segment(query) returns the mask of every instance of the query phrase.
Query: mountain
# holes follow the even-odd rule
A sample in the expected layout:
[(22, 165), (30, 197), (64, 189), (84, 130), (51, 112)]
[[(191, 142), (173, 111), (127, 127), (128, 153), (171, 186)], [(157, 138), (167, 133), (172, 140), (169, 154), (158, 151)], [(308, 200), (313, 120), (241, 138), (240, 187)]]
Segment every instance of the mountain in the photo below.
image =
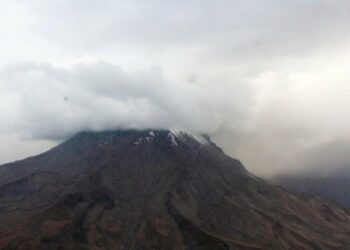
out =
[(165, 130), (119, 130), (102, 132), (83, 132), (43, 154), (20, 161), (0, 166), (0, 249), (186, 249), (350, 249), (350, 215), (348, 211), (322, 199), (290, 193), (251, 175), (238, 160), (230, 158), (207, 137), (184, 132)]
[(287, 175), (279, 176), (275, 177), (272, 181), (284, 187), (289, 191), (309, 194), (317, 196), (337, 202), (350, 209), (350, 177), (347, 173), (342, 175), (320, 176), (314, 175), (316, 176), (291, 175)]

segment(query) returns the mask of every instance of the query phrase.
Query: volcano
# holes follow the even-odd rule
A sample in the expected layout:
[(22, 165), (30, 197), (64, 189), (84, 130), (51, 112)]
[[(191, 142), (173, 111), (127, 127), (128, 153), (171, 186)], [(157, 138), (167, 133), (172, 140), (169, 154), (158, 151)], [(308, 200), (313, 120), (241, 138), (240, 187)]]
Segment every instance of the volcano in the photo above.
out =
[(0, 249), (196, 249), (350, 249), (350, 215), (347, 210), (319, 198), (298, 194), (292, 194), (277, 186), (268, 183), (250, 174), (238, 160), (229, 157), (206, 136), (185, 132), (169, 130), (118, 130), (99, 132), (82, 132), (47, 152), (34, 157), (0, 166)]

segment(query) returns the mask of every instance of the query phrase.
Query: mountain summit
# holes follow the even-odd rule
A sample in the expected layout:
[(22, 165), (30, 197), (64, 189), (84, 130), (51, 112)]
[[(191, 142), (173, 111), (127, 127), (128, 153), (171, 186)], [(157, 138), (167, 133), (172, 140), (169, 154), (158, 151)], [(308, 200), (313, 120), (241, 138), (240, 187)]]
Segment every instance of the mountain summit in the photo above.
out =
[(0, 249), (268, 249), (350, 249), (350, 215), (347, 211), (321, 199), (292, 194), (251, 175), (238, 160), (230, 158), (207, 137), (180, 131), (162, 130), (119, 130), (102, 132), (83, 132), (43, 154), (20, 161), (0, 166)]

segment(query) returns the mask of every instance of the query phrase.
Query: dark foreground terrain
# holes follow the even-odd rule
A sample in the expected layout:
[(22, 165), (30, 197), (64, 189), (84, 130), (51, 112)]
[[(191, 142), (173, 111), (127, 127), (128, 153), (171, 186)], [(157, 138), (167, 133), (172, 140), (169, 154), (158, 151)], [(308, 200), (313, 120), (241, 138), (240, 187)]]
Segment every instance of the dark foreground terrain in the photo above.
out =
[(0, 166), (0, 249), (170, 249), (338, 249), (350, 249), (350, 214), (345, 210), (327, 201), (289, 193), (249, 174), (238, 160), (228, 157), (207, 138), (167, 130), (130, 131), (92, 132), (83, 132), (64, 143), (43, 154), (20, 161)]

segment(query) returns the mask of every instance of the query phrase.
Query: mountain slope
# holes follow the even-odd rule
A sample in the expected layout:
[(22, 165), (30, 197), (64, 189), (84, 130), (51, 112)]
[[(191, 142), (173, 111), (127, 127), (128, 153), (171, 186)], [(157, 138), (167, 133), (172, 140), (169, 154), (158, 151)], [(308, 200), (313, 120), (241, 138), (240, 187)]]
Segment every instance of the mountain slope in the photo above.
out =
[(350, 187), (350, 178), (348, 175), (332, 176), (326, 176), (322, 177), (318, 176), (311, 177), (305, 176), (290, 176), (287, 175), (283, 176), (275, 177), (273, 181), (289, 190), (294, 192), (305, 193), (322, 197), (328, 199), (332, 200), (341, 204), (350, 209), (350, 192), (349, 194)]
[(77, 135), (70, 140), (41, 155), (1, 166), (0, 173), (0, 249), (346, 249), (350, 247), (350, 213), (322, 199), (291, 194), (249, 174), (239, 161), (227, 156), (207, 138), (187, 133), (164, 130), (125, 130), (104, 132), (84, 132)]

